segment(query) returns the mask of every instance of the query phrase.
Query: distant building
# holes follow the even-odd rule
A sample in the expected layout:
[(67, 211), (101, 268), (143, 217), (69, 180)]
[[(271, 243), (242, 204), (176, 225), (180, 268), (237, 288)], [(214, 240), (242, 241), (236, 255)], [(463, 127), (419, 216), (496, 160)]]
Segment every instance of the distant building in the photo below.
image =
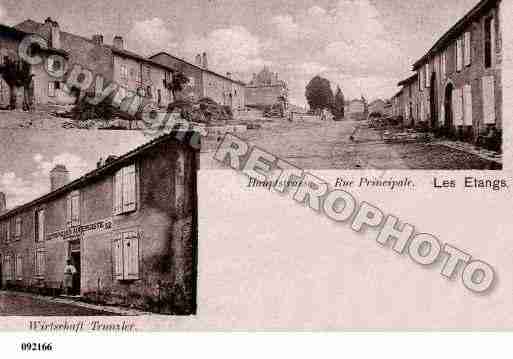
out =
[(421, 117), (421, 108), (422, 104), (418, 95), (419, 91), (418, 80), (418, 75), (416, 72), (415, 74), (406, 79), (399, 82), (398, 86), (402, 87), (403, 101), (404, 111), (403, 124), (409, 126), (413, 126), (419, 122)]
[(111, 156), (97, 162), (97, 168), (76, 180), (69, 182), (69, 174), (64, 166), (58, 165), (50, 173), (50, 192), (32, 201), (5, 211), (5, 196), (0, 193), (0, 283), (3, 288), (57, 294), (62, 293), (66, 261), (70, 259), (77, 270), (72, 293), (94, 301), (100, 299), (108, 303), (130, 306), (148, 310), (179, 314), (193, 314), (196, 309), (197, 212), (197, 171), (199, 167), (199, 152), (166, 134), (119, 157)]
[(378, 99), (373, 101), (368, 105), (369, 114), (376, 113), (380, 113), (378, 114), (384, 115), (385, 101), (381, 100), (382, 99)]
[(197, 98), (208, 97), (220, 104), (229, 106), (233, 109), (243, 109), (246, 103), (245, 94), (245, 84), (242, 82), (233, 78), (231, 73), (227, 73), (226, 75), (222, 75), (209, 69), (208, 61), (208, 57), (206, 53), (196, 55), (194, 64), (165, 52), (161, 52), (149, 57), (153, 61), (159, 63), (173, 69), (174, 71), (181, 72), (190, 79), (182, 92), (182, 96), (186, 98)]
[(362, 99), (356, 99), (348, 101), (345, 103), (344, 110), (345, 118), (347, 118), (359, 120), (365, 119), (367, 115), (366, 110), (367, 112), (367, 106), (366, 102)]
[(245, 91), (246, 97), (246, 105), (252, 107), (268, 107), (280, 102), (280, 99), (288, 100), (288, 88), (286, 82), (279, 79), (278, 73), (270, 71), (268, 67), (264, 67), (258, 74), (255, 73), (250, 83), (246, 85)]

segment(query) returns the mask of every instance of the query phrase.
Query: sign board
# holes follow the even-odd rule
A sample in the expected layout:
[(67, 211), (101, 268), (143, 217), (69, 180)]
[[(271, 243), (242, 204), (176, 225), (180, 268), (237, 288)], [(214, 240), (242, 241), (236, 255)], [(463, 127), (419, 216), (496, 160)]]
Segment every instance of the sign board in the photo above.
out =
[(112, 229), (112, 218), (107, 218), (87, 224), (76, 226), (71, 227), (66, 229), (51, 233), (46, 236), (46, 240), (64, 240), (69, 241), (79, 239), (83, 238), (82, 237), (100, 232), (107, 231)]

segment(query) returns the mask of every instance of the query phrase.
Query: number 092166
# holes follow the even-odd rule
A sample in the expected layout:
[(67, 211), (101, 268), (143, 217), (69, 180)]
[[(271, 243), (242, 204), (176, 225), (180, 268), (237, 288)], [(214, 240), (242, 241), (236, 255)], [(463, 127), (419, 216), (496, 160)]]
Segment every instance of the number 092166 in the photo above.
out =
[(52, 343), (38, 343), (32, 342), (34, 343), (27, 342), (29, 343), (22, 343), (21, 346), (21, 350), (24, 351), (52, 351), (53, 349)]

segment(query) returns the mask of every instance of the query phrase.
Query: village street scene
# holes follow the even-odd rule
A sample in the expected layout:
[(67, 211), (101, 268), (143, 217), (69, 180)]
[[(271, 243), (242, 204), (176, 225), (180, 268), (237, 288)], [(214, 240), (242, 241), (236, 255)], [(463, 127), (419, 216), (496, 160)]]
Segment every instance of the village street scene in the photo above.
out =
[[(290, 69), (292, 64), (275, 64), (261, 55), (252, 66), (231, 61), (237, 51), (224, 58), (215, 50), (208, 51), (209, 38), (185, 43), (183, 47), (199, 43), (188, 52), (189, 59), (175, 54), (181, 48), (168, 48), (158, 33), (156, 45), (142, 53), (141, 35), (132, 31), (125, 35), (116, 33), (110, 44), (102, 32), (89, 35), (74, 33), (56, 18), (26, 19), (16, 23), (0, 25), (0, 128), (137, 130), (156, 125), (143, 116), (149, 113), (148, 106), (169, 118), (185, 120), (191, 126), (203, 129), (202, 168), (215, 168), (211, 154), (222, 135), (232, 132), (299, 166), (322, 169), (502, 169), (502, 91), (501, 78), (502, 44), (500, 16), (501, 0), (468, 1), (472, 6), (457, 6), (461, 17), (444, 21), (449, 28), (432, 28), (435, 33), (416, 55), (390, 58), (381, 55), (375, 64), (388, 72), (389, 62), (399, 58), (403, 66), (394, 70), (402, 75), (372, 78), (380, 83), (365, 85), (372, 75), (357, 80), (346, 74), (336, 78), (328, 67), (316, 62), (303, 62), (303, 72), (295, 72), (303, 81), (296, 81)], [(307, 13), (273, 18), (278, 28), (285, 32), (287, 25), (296, 31), (292, 36), (302, 36), (298, 26), (301, 22), (312, 27), (311, 20), (317, 15), (333, 22), (350, 12), (377, 27), (377, 6), (367, 0), (358, 2), (342, 1), (329, 14), (321, 6), (312, 6)], [(332, 63), (343, 68), (356, 54), (338, 51)], [(163, 32), (164, 25), (157, 19), (136, 24), (146, 29), (145, 34), (156, 28)], [(176, 122), (167, 120), (151, 134), (155, 136), (174, 128)], [(250, 46), (231, 33), (223, 45)], [(385, 32), (379, 27), (379, 34), (365, 29), (366, 36), (380, 38)], [(387, 55), (394, 46), (392, 42), (380, 48)], [(347, 34), (352, 28), (346, 23), (342, 28)], [(212, 33), (222, 38), (224, 29)], [(361, 55), (372, 55), (361, 49)]]

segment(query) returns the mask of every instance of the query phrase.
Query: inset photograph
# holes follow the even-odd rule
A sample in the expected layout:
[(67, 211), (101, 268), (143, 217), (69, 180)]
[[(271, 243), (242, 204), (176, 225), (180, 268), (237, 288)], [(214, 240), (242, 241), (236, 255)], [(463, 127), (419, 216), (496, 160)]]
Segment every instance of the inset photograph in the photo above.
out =
[(7, 316), (139, 315), (151, 313), (193, 315), (196, 311), (197, 253), (197, 172), (199, 164), (199, 151), (168, 134), (150, 140), (139, 131), (70, 131), (8, 130), (0, 130), (0, 202), (0, 315)]

